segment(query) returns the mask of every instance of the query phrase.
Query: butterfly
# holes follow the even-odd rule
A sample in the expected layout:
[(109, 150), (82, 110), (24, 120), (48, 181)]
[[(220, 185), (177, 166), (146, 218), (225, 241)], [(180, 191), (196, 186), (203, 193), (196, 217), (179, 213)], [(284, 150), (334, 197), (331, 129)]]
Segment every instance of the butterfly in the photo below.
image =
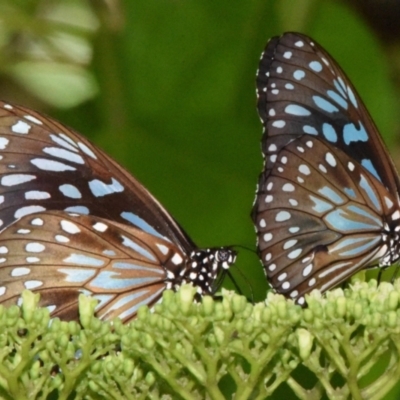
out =
[(275, 290), (301, 305), (305, 305), (305, 295), (315, 288), (323, 292), (337, 285), (362, 269), (389, 266), (399, 259), (400, 206), (399, 201), (400, 184), (398, 175), (376, 127), (355, 89), (339, 66), (327, 52), (310, 38), (298, 33), (286, 33), (270, 40), (261, 58), (257, 75), (258, 112), (264, 127), (262, 146), (264, 168), (260, 176), (252, 216), (258, 237), (258, 252), (269, 282)]
[(130, 174), (101, 150), (73, 130), (28, 108), (0, 102), (0, 304), (9, 305), (19, 303), (22, 289), (28, 289), (41, 294), (40, 305), (48, 308), (52, 316), (67, 320), (78, 320), (78, 297), (81, 292), (99, 300), (95, 316), (104, 319), (119, 317), (125, 322), (134, 318), (139, 307), (144, 304), (151, 306), (159, 301), (165, 289), (175, 289), (185, 282), (196, 286), (198, 296), (214, 294), (224, 274), (236, 258), (236, 252), (228, 247), (199, 249), (160, 203)]

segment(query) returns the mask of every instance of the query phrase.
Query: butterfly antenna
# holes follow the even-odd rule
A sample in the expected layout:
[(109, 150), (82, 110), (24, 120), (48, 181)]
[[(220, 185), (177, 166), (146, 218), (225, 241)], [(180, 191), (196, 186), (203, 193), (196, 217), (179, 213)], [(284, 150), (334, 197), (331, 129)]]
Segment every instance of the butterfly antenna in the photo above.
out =
[[(236, 264), (232, 265), (246, 283), (249, 289), (250, 293), (250, 297), (246, 296), (247, 300), (251, 302), (252, 303), (254, 303), (254, 293), (253, 288), (249, 279)], [(240, 288), (233, 276), (230, 269), (229, 271), (228, 269), (227, 273), (236, 290), (240, 293), (238, 294), (244, 295), (243, 292)], [(250, 252), (254, 254), (258, 253), (254, 250), (242, 245), (236, 245), (231, 247), (240, 248)]]
[[(392, 285), (394, 282), (397, 278), (399, 274), (400, 265), (397, 263), (396, 262), (395, 270), (390, 281)], [(378, 283), (380, 283), (380, 278), (383, 271), (383, 269), (380, 269), (378, 276)]]

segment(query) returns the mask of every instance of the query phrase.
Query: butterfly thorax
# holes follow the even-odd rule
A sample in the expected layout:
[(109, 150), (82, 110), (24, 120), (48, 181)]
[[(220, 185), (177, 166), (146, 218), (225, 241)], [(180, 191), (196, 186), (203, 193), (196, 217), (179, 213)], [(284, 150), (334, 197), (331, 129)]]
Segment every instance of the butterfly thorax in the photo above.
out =
[(199, 295), (213, 295), (218, 288), (214, 285), (220, 275), (230, 268), (230, 266), (236, 261), (236, 252), (232, 249), (221, 247), (223, 248), (218, 248), (198, 249), (192, 252), (186, 262), (186, 266), (180, 269), (179, 276), (174, 276), (169, 286), (175, 289), (179, 288), (182, 284), (191, 283), (196, 287)]
[(399, 221), (394, 219), (393, 215), (397, 215), (399, 212), (395, 212), (390, 219), (390, 222), (384, 222), (384, 229), (382, 233), (382, 244), (383, 242), (381, 253), (384, 253), (379, 260), (379, 267), (385, 267), (390, 266), (397, 262), (400, 258), (400, 228)]

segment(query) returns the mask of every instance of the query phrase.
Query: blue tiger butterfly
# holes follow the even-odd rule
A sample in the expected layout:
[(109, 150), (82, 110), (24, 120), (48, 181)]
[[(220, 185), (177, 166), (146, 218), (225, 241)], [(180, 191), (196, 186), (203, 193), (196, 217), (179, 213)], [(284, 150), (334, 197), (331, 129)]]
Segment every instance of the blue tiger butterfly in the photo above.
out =
[(258, 112), (264, 127), (262, 150), (265, 159), (264, 168), (260, 176), (252, 216), (258, 236), (258, 251), (269, 282), (275, 290), (302, 305), (306, 304), (304, 295), (315, 289), (325, 292), (364, 268), (389, 266), (399, 259), (400, 206), (399, 201), (400, 184), (398, 175), (376, 127), (355, 89), (339, 66), (324, 49), (307, 36), (297, 33), (286, 33), (270, 40), (261, 58), (257, 75)]
[(236, 252), (229, 248), (198, 249), (193, 242), (165, 209), (135, 178), (102, 151), (71, 129), (28, 108), (0, 102), (0, 229), (0, 304), (7, 305), (18, 303), (22, 289), (30, 289), (41, 294), (40, 305), (48, 307), (52, 316), (67, 320), (78, 319), (78, 297), (81, 292), (100, 300), (95, 312), (99, 318), (108, 319), (119, 317), (126, 322), (135, 317), (138, 309), (142, 304), (151, 306), (160, 300), (163, 291), (168, 288), (175, 289), (184, 283), (192, 283), (197, 289), (198, 296), (214, 294), (221, 277), (235, 260)]

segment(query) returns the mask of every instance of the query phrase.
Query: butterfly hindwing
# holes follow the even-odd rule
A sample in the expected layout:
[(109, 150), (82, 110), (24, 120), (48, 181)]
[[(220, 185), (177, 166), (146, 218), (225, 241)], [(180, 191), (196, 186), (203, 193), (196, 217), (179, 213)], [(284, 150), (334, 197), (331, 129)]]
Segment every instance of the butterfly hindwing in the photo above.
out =
[(41, 305), (49, 307), (53, 315), (70, 320), (68, 313), (73, 309), (75, 313), (79, 293), (89, 294), (100, 301), (95, 313), (100, 317), (108, 319), (118, 315), (124, 320), (132, 319), (141, 303), (151, 305), (159, 299), (160, 292), (164, 290), (166, 281), (170, 281), (169, 288), (173, 287), (172, 282), (178, 282), (185, 256), (167, 241), (160, 238), (156, 239), (144, 231), (95, 216), (73, 215), (64, 212), (54, 211), (25, 216), (13, 224), (0, 235), (0, 250), (1, 299), (4, 304), (14, 304), (24, 289), (34, 290), (41, 294)]

